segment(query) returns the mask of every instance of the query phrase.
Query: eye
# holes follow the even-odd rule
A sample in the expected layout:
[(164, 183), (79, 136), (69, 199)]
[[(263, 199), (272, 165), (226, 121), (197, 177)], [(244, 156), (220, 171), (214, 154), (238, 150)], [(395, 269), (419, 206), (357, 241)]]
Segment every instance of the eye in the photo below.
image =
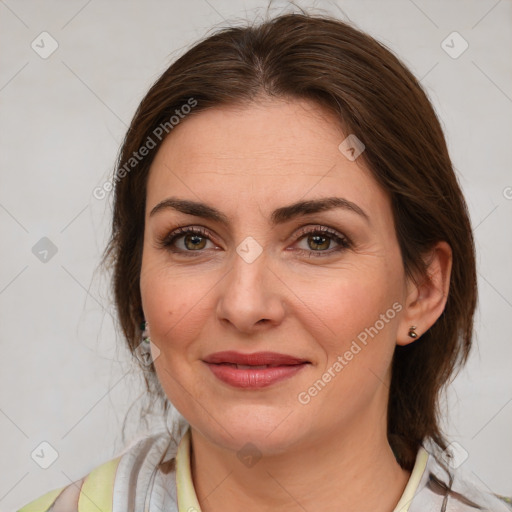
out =
[[(312, 228), (302, 228), (298, 234), (298, 241), (305, 239), (306, 243), (309, 247), (305, 249), (298, 249), (301, 254), (318, 257), (328, 256), (353, 247), (351, 241), (344, 235), (330, 228), (323, 226), (317, 226)], [(339, 245), (336, 248), (328, 250), (333, 240)]]
[[(302, 228), (297, 235), (296, 240), (307, 239), (307, 243), (312, 249), (298, 249), (298, 252), (305, 255), (318, 257), (331, 255), (342, 251), (352, 247), (351, 241), (344, 235), (330, 228), (323, 226), (314, 226), (316, 227)], [(164, 248), (174, 253), (183, 254), (189, 256), (194, 256), (194, 252), (198, 253), (203, 252), (208, 241), (212, 242), (210, 238), (210, 234), (206, 229), (199, 227), (180, 227), (156, 241), (160, 248)], [(180, 248), (176, 246), (176, 242), (182, 238), (183, 246)], [(331, 245), (333, 240), (339, 246), (335, 248), (327, 250)]]
[[(157, 241), (158, 246), (176, 253), (191, 255), (186, 253), (200, 252), (204, 249), (207, 241), (210, 241), (208, 231), (203, 228), (195, 227), (187, 227), (185, 228), (179, 228), (159, 239)], [(178, 239), (183, 239), (184, 248), (177, 248), (176, 243)]]

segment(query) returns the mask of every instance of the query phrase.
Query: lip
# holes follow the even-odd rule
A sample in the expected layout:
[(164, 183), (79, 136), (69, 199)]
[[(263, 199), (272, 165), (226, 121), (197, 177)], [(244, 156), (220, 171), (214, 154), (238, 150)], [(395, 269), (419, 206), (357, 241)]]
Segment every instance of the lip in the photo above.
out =
[[(293, 376), (310, 364), (307, 360), (289, 355), (270, 352), (262, 352), (247, 354), (231, 351), (224, 351), (209, 355), (203, 361), (218, 379), (232, 386), (247, 389), (257, 389), (270, 386)], [(237, 368), (236, 365), (253, 366), (256, 368)], [(266, 368), (259, 368), (266, 365)]]
[(256, 366), (263, 365), (279, 366), (288, 365), (293, 365), (308, 362), (307, 360), (289, 355), (272, 352), (259, 352), (246, 354), (233, 351), (224, 351), (211, 354), (203, 360), (207, 363), (214, 363), (212, 364), (227, 363)]

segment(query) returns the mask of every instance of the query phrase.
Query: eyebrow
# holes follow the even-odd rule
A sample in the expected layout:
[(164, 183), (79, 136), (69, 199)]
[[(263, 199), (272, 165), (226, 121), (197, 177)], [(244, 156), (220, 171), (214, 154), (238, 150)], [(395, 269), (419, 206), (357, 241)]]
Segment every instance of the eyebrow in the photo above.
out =
[[(272, 212), (271, 219), (272, 225), (282, 224), (295, 218), (301, 216), (339, 208), (353, 212), (365, 219), (367, 223), (370, 223), (369, 216), (356, 204), (346, 199), (338, 197), (328, 197), (324, 198), (297, 202), (290, 205), (278, 208)], [(151, 211), (149, 215), (151, 217), (161, 211), (168, 209), (173, 209), (183, 213), (207, 219), (218, 222), (224, 225), (229, 225), (229, 218), (217, 209), (207, 204), (199, 202), (171, 197), (158, 203)]]

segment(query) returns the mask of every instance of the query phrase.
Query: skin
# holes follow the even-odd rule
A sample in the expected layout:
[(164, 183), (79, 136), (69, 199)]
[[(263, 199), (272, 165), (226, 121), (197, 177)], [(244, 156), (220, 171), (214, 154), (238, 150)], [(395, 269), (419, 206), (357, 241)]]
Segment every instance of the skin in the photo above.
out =
[[(389, 199), (359, 158), (351, 162), (337, 147), (346, 137), (330, 114), (309, 101), (264, 100), (247, 106), (216, 108), (190, 116), (173, 130), (156, 155), (148, 178), (144, 243), (140, 285), (145, 316), (149, 323), (152, 341), (161, 350), (154, 363), (160, 382), (170, 400), (191, 425), (193, 482), (203, 511), (332, 511), (393, 511), (411, 474), (399, 467), (386, 438), (386, 420), (391, 363), (395, 346), (414, 342), (406, 333), (414, 324), (419, 337), (437, 320), (445, 306), (451, 268), (451, 252), (447, 243), (439, 242), (430, 255), (429, 279), (416, 284), (406, 278), (394, 226)], [(289, 379), (259, 390), (236, 389), (218, 380), (201, 360), (211, 353), (226, 350), (245, 352), (272, 351), (307, 359), (311, 364)], [(305, 405), (296, 398), (327, 372), (364, 329), (372, 326), (396, 302), (402, 307), (329, 383)], [(294, 202), (333, 196), (342, 197), (358, 205), (368, 215), (369, 221), (347, 209), (336, 209), (303, 216), (273, 227), (270, 222), (271, 211)], [(217, 208), (229, 218), (229, 225), (167, 209), (150, 216), (153, 207), (170, 196), (204, 202)], [(180, 226), (201, 226), (209, 232), (208, 238), (199, 238), (199, 251), (184, 235), (174, 242), (178, 254), (158, 245), (158, 240)], [(301, 227), (330, 227), (351, 241), (350, 247), (331, 252), (341, 246), (332, 238), (316, 240), (313, 235), (295, 236)], [(261, 247), (262, 253), (250, 264), (235, 250), (250, 235)], [(236, 453), (249, 442), (261, 458), (250, 467), (242, 463)], [(330, 255), (314, 257), (322, 250)]]

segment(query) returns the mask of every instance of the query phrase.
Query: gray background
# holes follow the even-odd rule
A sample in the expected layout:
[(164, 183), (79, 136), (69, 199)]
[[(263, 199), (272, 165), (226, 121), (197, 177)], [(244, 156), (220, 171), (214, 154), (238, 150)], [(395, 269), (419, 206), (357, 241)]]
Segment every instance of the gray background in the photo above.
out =
[[(46, 1), (0, 0), (0, 83), (1, 123), (0, 223), (2, 232), (0, 276), (1, 353), (0, 364), (0, 511), (12, 510), (49, 490), (72, 482), (115, 455), (121, 447), (121, 424), (128, 407), (142, 391), (141, 380), (114, 327), (107, 277), (96, 269), (109, 232), (111, 198), (95, 199), (91, 192), (109, 178), (125, 129), (144, 93), (164, 69), (198, 39), (214, 28), (264, 14), (268, 2), (224, 0), (150, 1)], [(442, 121), (452, 157), (468, 202), (477, 243), (480, 297), (476, 328), (478, 344), (466, 369), (458, 376), (448, 396), (449, 419), (446, 428), (451, 440), (459, 443), (469, 455), (463, 465), (494, 492), (512, 495), (512, 343), (509, 322), (512, 315), (511, 226), (512, 212), (512, 131), (511, 0), (478, 0), (325, 1), (300, 3), (350, 20), (393, 49), (422, 81)], [(52, 449), (40, 442), (48, 442), (59, 456), (47, 470), (39, 466), (51, 462)], [(274, 2), (271, 13), (280, 13), (286, 2)], [(50, 56), (52, 41), (43, 31), (47, 31), (59, 46)], [(137, 431), (136, 411), (130, 424), (132, 435)]]

